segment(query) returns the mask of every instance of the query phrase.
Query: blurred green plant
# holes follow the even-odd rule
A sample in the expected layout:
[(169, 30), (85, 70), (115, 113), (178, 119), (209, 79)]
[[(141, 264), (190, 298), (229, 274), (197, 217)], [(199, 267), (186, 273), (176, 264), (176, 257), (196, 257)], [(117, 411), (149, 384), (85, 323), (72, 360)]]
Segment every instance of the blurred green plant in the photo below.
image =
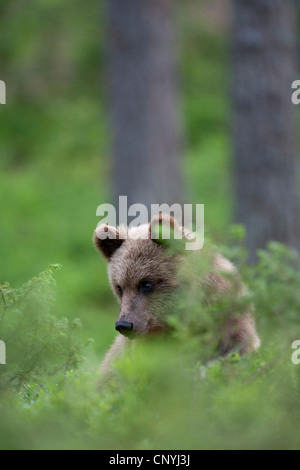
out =
[[(76, 370), (78, 349), (76, 342), (70, 347), (69, 332), (73, 327), (66, 328), (44, 312), (41, 325), (32, 303), (33, 291), (39, 306), (41, 294), (46, 300), (47, 308), (55, 266), (16, 292), (5, 285), (5, 301), (9, 306), (15, 298), (21, 301), (7, 310), (3, 323), (18, 309), (24, 313), (24, 340), (33, 315), (33, 324), (30, 328), (28, 344), (32, 344), (32, 330), (43, 331), (41, 338), (47, 346), (42, 354), (46, 362), (43, 366), (38, 360), (20, 388), (21, 373), (16, 388), (1, 394), (0, 448), (66, 449), (247, 449), (299, 449), (300, 429), (300, 367), (291, 363), (291, 341), (300, 338), (296, 312), (300, 310), (298, 289), (300, 272), (299, 258), (293, 251), (277, 243), (271, 243), (266, 251), (259, 252), (260, 261), (254, 266), (247, 266), (240, 262), (240, 269), (247, 281), (249, 290), (247, 299), (255, 304), (262, 345), (258, 351), (240, 358), (236, 352), (226, 357), (207, 360), (212, 351), (212, 338), (209, 328), (216, 334), (218, 327), (217, 313), (221, 319), (227, 313), (229, 298), (214, 311), (209, 305), (202, 305), (201, 291), (192, 284), (192, 290), (184, 289), (180, 292), (180, 300), (172, 316), (173, 333), (169, 336), (146, 338), (136, 341), (134, 349), (115, 363), (116, 375), (110, 384), (97, 393), (95, 367), (84, 366)], [(24, 359), (18, 351), (15, 373), (24, 369)], [(192, 270), (204, 271), (203, 257), (199, 256)], [(51, 375), (58, 363), (60, 373), (53, 382)], [(55, 325), (56, 329), (45, 338), (46, 329)], [(74, 361), (69, 362), (70, 352), (75, 354)], [(48, 344), (52, 349), (52, 354), (48, 357)], [(24, 309), (24, 302), (31, 307)], [(20, 323), (13, 321), (14, 328)], [(232, 246), (235, 257), (237, 252)]]
[(0, 380), (0, 391), (10, 387), (19, 391), (34, 381), (43, 385), (48, 378), (62, 372), (66, 373), (69, 369), (76, 368), (81, 359), (81, 352), (89, 342), (83, 342), (75, 332), (81, 325), (80, 320), (76, 319), (70, 321), (65, 318), (58, 318), (52, 313), (53, 307), (53, 300), (54, 274), (62, 268), (58, 265), (51, 265), (42, 273), (17, 289), (13, 288), (7, 283), (0, 286), (0, 339), (5, 342), (7, 354), (6, 366), (1, 367)]

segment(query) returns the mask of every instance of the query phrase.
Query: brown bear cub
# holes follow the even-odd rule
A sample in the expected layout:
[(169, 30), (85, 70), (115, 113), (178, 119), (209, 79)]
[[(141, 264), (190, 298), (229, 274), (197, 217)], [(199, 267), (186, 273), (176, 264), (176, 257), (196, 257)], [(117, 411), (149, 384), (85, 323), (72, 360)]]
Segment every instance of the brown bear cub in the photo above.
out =
[[(121, 306), (119, 315), (115, 327), (119, 333), (100, 366), (101, 373), (108, 373), (112, 370), (111, 362), (122, 354), (125, 348), (129, 346), (132, 339), (142, 335), (147, 335), (167, 331), (167, 315), (171, 308), (175, 292), (180, 286), (178, 272), (185, 255), (184, 250), (175, 251), (168, 249), (168, 242), (152, 234), (163, 224), (167, 224), (174, 230), (180, 233), (182, 239), (178, 243), (191, 239), (193, 234), (182, 227), (172, 217), (163, 214), (154, 217), (149, 224), (131, 228), (121, 226), (117, 228), (103, 224), (98, 226), (94, 234), (94, 242), (96, 246), (108, 262), (108, 273), (111, 286)], [(220, 340), (220, 354), (227, 354), (238, 345), (238, 349), (241, 354), (257, 349), (260, 343), (251, 313), (247, 312), (237, 317), (233, 316), (225, 321)], [(199, 286), (217, 295), (230, 291), (232, 284), (225, 275), (231, 273), (235, 275), (236, 270), (232, 263), (221, 255), (217, 253), (213, 259), (211, 271), (207, 275), (203, 281), (199, 281)], [(237, 295), (242, 296), (246, 291), (240, 282)], [(191, 256), (199, 256), (199, 252), (193, 252)]]

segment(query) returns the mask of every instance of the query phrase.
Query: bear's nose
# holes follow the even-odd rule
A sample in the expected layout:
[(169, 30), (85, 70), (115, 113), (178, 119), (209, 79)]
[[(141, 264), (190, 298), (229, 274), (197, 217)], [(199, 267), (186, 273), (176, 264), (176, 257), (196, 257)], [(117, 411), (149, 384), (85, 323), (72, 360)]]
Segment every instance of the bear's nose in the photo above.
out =
[(117, 321), (115, 327), (116, 330), (120, 333), (126, 336), (131, 334), (130, 333), (132, 332), (133, 328), (133, 323), (132, 323), (125, 321)]

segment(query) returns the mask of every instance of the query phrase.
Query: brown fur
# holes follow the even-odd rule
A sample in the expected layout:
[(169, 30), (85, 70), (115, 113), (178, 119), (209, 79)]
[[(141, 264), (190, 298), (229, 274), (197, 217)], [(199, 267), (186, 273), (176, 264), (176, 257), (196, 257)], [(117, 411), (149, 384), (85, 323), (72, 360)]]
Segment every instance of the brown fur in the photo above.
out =
[[(175, 254), (170, 255), (163, 244), (158, 240), (151, 240), (151, 234), (157, 224), (168, 223), (172, 228), (181, 232), (186, 239), (191, 235), (173, 219), (168, 216), (161, 215), (152, 219), (149, 225), (136, 228), (121, 227), (117, 228), (100, 225), (94, 233), (94, 242), (96, 246), (108, 261), (108, 274), (111, 285), (121, 305), (118, 321), (125, 321), (133, 324), (132, 335), (138, 336), (166, 330), (166, 317), (173, 301), (173, 292), (179, 284), (177, 274), (180, 258)], [(247, 312), (237, 318), (231, 317), (226, 321), (220, 343), (220, 354), (226, 354), (237, 346), (241, 354), (256, 349), (260, 343), (251, 313)], [(234, 290), (239, 295), (243, 295), (246, 291), (235, 272), (235, 268), (230, 261), (218, 254), (214, 258), (212, 272), (207, 275), (203, 284), (209, 299), (209, 293), (221, 296), (232, 290), (232, 284), (226, 277), (222, 277), (221, 273), (234, 273), (238, 288)], [(111, 364), (114, 359), (121, 355), (125, 348), (130, 346), (132, 340), (118, 333), (113, 345), (107, 353), (101, 365), (101, 373), (107, 373), (111, 372)], [(153, 285), (154, 291), (150, 294), (146, 294), (140, 290), (143, 281), (150, 281)]]

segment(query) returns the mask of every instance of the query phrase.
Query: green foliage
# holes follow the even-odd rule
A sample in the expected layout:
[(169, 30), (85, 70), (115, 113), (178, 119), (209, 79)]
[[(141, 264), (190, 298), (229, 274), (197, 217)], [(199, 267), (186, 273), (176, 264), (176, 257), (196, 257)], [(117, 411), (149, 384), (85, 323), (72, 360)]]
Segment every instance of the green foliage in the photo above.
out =
[(60, 319), (52, 314), (53, 306), (52, 292), (54, 283), (53, 274), (61, 269), (59, 265), (51, 265), (48, 269), (18, 289), (14, 289), (7, 283), (0, 286), (1, 313), (0, 318), (0, 339), (5, 342), (7, 353), (6, 365), (1, 368), (0, 381), (0, 391), (10, 387), (19, 391), (24, 387), (26, 392), (34, 393), (31, 385), (32, 381), (39, 382), (40, 386), (50, 377), (55, 375), (59, 372), (65, 372), (77, 366), (81, 358), (81, 351), (87, 345), (77, 338), (76, 330), (82, 326), (78, 318), (71, 321), (65, 318)]
[[(78, 355), (78, 344), (74, 338), (73, 326), (54, 319), (50, 312), (54, 267), (50, 267), (47, 271), (18, 290), (11, 289), (7, 284), (2, 288), (8, 307), (3, 323), (8, 322), (12, 332), (18, 327), (17, 342), (11, 343), (10, 348), (17, 347), (17, 366), (24, 370), (22, 352), (18, 347), (19, 337), (25, 324), (23, 345), (33, 345), (31, 334), (36, 328), (46, 348), (42, 353), (44, 359), (35, 363), (33, 368), (27, 375), (22, 387), (1, 395), (0, 448), (69, 449), (277, 449), (299, 449), (300, 430), (299, 425), (300, 367), (291, 362), (291, 342), (298, 338), (296, 327), (296, 311), (299, 305), (299, 260), (293, 251), (277, 243), (271, 243), (267, 250), (260, 252), (258, 265), (246, 266), (240, 259), (240, 270), (247, 279), (249, 291), (245, 301), (254, 303), (257, 310), (258, 330), (262, 339), (261, 350), (242, 357), (234, 353), (225, 358), (217, 358), (213, 351), (213, 335), (218, 333), (218, 317), (224, 319), (231, 308), (246, 308), (234, 296), (218, 302), (216, 307), (202, 305), (203, 295), (192, 281), (190, 290), (184, 289), (180, 292), (171, 319), (173, 330), (169, 336), (139, 339), (132, 350), (115, 363), (115, 377), (97, 393), (96, 384), (96, 363), (75, 370), (68, 359), (70, 351)], [(194, 266), (189, 259), (190, 278), (196, 275), (203, 276), (214, 250), (208, 246), (202, 257), (195, 257)], [(9, 322), (9, 318), (17, 309), (21, 318), (30, 312), (30, 320), (24, 318), (22, 323)], [(60, 367), (54, 381), (52, 375), (57, 363)], [(184, 266), (182, 274), (183, 282), (188, 270)], [(0, 365), (0, 374), (5, 370)]]
[(285, 330), (288, 325), (293, 335), (299, 323), (300, 299), (300, 293), (299, 289), (300, 281), (300, 261), (299, 256), (296, 252), (277, 242), (270, 242), (266, 251), (260, 250), (258, 253), (259, 260), (257, 264), (249, 274), (249, 280), (252, 289), (255, 294), (255, 298), (258, 311), (263, 312), (265, 321)]

